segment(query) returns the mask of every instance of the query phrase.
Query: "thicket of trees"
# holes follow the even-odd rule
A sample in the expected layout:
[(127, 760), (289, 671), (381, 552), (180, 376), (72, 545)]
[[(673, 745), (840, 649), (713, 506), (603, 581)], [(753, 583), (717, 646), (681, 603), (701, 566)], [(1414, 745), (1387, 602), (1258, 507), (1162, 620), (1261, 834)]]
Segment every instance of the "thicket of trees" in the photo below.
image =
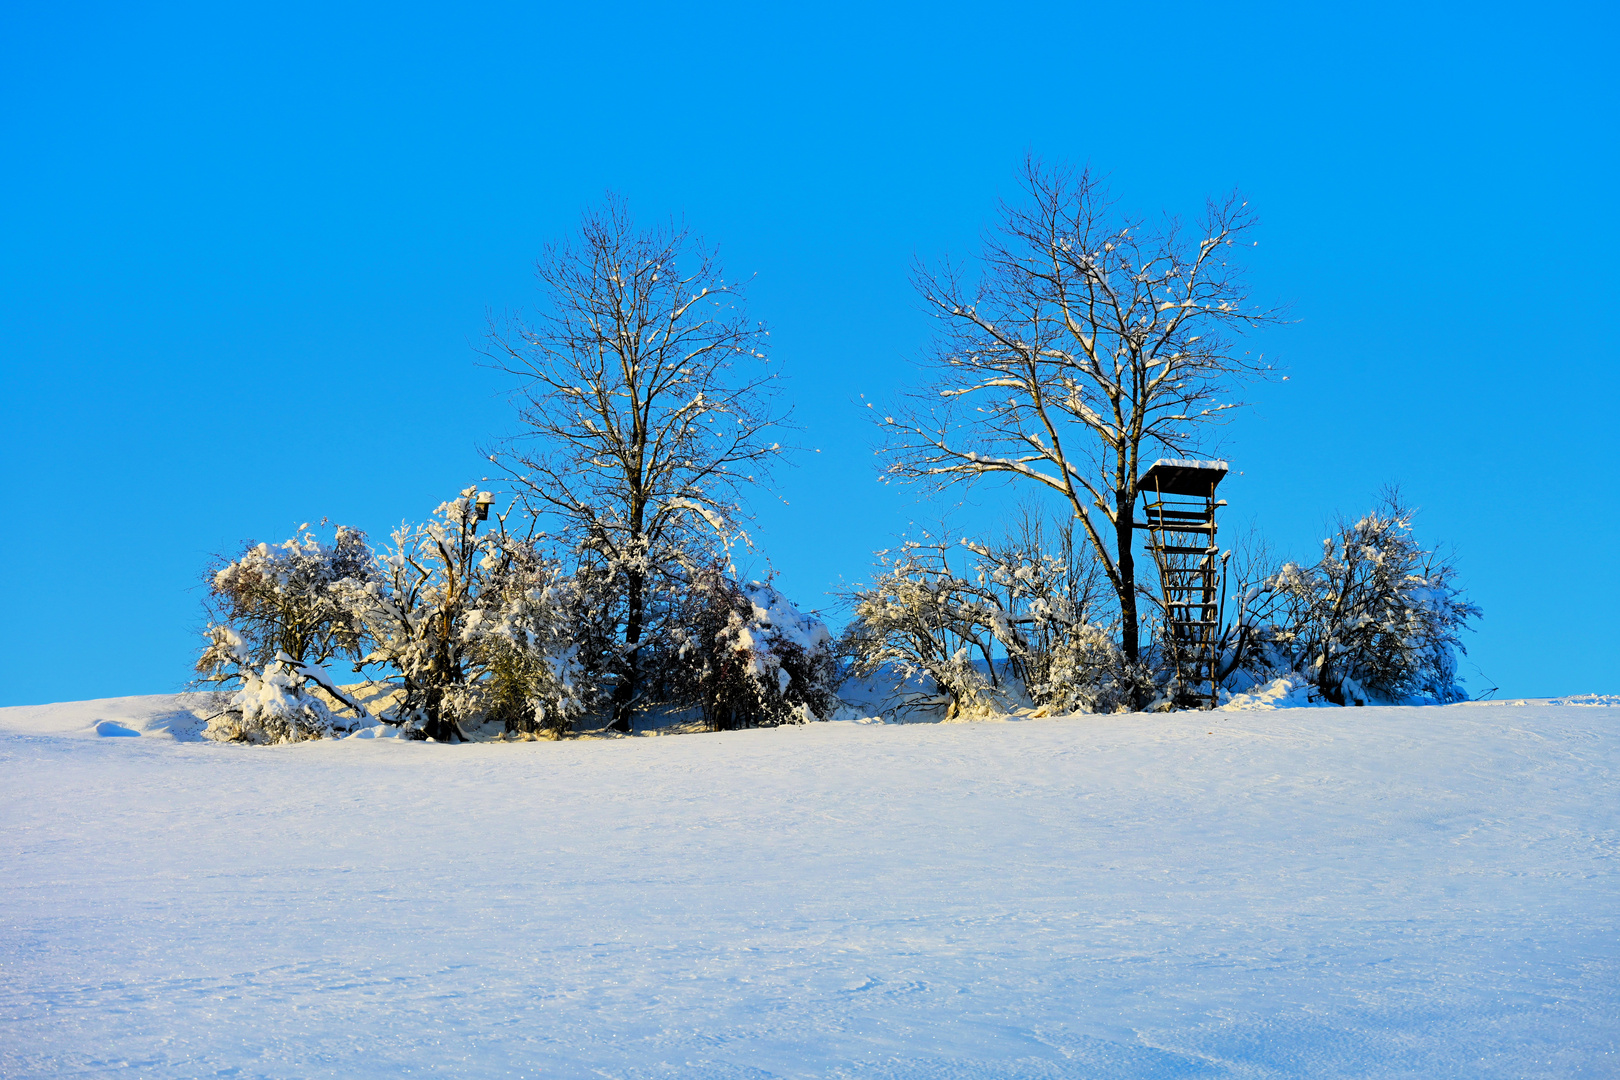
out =
[[(522, 381), (517, 403), (522, 432), (490, 453), (518, 498), (504, 513), (488, 516), (492, 496), (474, 486), (439, 507), (427, 524), (399, 529), (380, 550), (349, 528), (323, 544), (310, 533), (278, 547), (258, 544), (218, 567), (211, 577), (210, 644), (198, 663), (201, 677), (231, 690), (214, 732), (220, 737), (272, 741), (328, 734), (378, 720), (434, 740), (566, 734), (585, 716), (627, 733), (637, 715), (696, 717), (711, 730), (824, 719), (835, 706), (833, 640), (824, 623), (795, 609), (769, 582), (739, 582), (729, 568), (732, 546), (743, 541), (742, 491), (765, 480), (780, 445), (765, 327), (747, 317), (741, 286), (725, 277), (714, 252), (682, 228), (638, 228), (619, 199), (586, 215), (576, 238), (549, 248), (537, 266), (543, 302), (532, 322), (514, 320), (492, 328), (489, 356)], [(327, 665), (340, 661), (388, 685), (375, 714), (336, 686)]]
[[(1156, 456), (1186, 457), (1236, 405), (1235, 388), (1269, 369), (1238, 346), (1238, 333), (1274, 317), (1248, 303), (1234, 255), (1253, 220), (1237, 198), (1211, 204), (1197, 230), (1124, 218), (1092, 176), (1026, 162), (1024, 202), (1006, 207), (972, 274), (952, 265), (918, 271), (915, 286), (941, 327), (925, 380), (907, 402), (881, 418), (891, 476), (939, 488), (1001, 477), (1047, 499), (1027, 504), (999, 538), (952, 538), (945, 529), (880, 554), (875, 578), (843, 594), (851, 621), (839, 639), (768, 583), (740, 581), (730, 559), (747, 523), (745, 496), (784, 451), (766, 328), (748, 317), (740, 284), (725, 277), (715, 253), (681, 227), (639, 228), (616, 198), (586, 215), (577, 236), (548, 249), (537, 266), (543, 304), (533, 318), (496, 324), (487, 354), (518, 382), (519, 433), (486, 453), (504, 473), (505, 510), (475, 484), (379, 546), (344, 526), (247, 548), (210, 568), (207, 642), (196, 668), (225, 695), (209, 732), (217, 738), (269, 743), (326, 736), (384, 722), (425, 740), (558, 737), (584, 727), (629, 733), (639, 717), (718, 730), (829, 719), (847, 679), (886, 686), (898, 710), (957, 719), (1024, 708), (1055, 714), (1172, 707), (1174, 674), (1153, 609), (1156, 583), (1138, 579), (1133, 552), (1136, 480)], [(1230, 563), (1231, 617), (1221, 630), (1220, 679), (1232, 690), (1289, 677), (1339, 705), (1403, 699), (1458, 700), (1460, 634), (1481, 612), (1460, 594), (1454, 560), (1414, 539), (1411, 511), (1392, 495), (1370, 514), (1336, 528), (1314, 565), (1276, 561), (1259, 545)], [(366, 687), (351, 693), (332, 672), (343, 665)]]
[[(623, 604), (623, 580), (604, 573), (587, 548), (570, 568), (543, 535), (508, 532), (508, 513), (494, 516), (480, 533), (480, 503), (489, 497), (474, 486), (438, 507), (428, 523), (397, 529), (390, 544), (371, 550), (360, 533), (340, 526), (329, 542), (309, 532), (280, 546), (256, 545), (220, 566), (210, 579), (214, 622), (197, 670), (228, 694), (208, 733), (225, 741), (280, 742), (336, 735), (381, 722), (426, 740), (459, 741), (500, 736), (563, 737), (586, 715), (617, 719), (625, 645), (614, 629)], [(665, 718), (696, 720), (711, 730), (824, 720), (836, 706), (833, 638), (822, 621), (800, 612), (768, 582), (739, 583), (715, 565), (695, 569), (678, 598), (661, 595), (661, 634), (640, 642), (641, 710)], [(345, 691), (331, 670), (339, 662), (373, 679), (369, 694)], [(324, 631), (310, 634), (311, 611), (326, 624)], [(286, 645), (306, 641), (302, 653)]]

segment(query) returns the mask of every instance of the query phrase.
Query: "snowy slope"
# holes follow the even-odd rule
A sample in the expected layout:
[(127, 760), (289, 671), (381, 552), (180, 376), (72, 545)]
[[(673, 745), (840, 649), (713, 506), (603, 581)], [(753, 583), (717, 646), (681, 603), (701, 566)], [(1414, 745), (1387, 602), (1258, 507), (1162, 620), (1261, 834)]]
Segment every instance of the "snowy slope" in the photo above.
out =
[[(187, 741), (186, 700), (168, 697), (0, 710), (0, 1077), (95, 1075), (286, 1077), (1608, 1077), (1620, 1074), (1620, 708), (1542, 705), (1251, 711), (942, 725), (829, 724), (718, 735), (451, 746), (362, 739), (258, 749)], [(95, 735), (105, 719), (142, 737)]]

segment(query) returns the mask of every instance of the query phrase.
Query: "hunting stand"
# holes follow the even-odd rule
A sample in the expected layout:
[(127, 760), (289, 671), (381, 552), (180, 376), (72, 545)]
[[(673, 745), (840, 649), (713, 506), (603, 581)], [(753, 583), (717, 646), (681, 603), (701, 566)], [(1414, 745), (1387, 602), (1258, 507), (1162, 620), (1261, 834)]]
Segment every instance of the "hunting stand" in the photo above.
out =
[(1144, 521), (1134, 522), (1135, 527), (1148, 533), (1147, 545), (1160, 571), (1165, 619), (1165, 650), (1177, 673), (1174, 696), (1178, 704), (1213, 709), (1218, 703), (1217, 668), (1222, 615), (1220, 598), (1222, 562), (1216, 542), (1216, 508), (1227, 504), (1215, 497), (1216, 487), (1229, 471), (1226, 462), (1159, 459), (1137, 483), (1144, 500)]

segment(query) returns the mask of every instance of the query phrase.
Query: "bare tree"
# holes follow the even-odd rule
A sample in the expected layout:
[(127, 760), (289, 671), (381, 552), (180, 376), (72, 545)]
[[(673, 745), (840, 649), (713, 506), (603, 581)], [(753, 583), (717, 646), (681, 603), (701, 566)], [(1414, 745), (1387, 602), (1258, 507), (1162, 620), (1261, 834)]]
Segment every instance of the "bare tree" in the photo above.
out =
[(522, 484), (536, 510), (545, 514), (615, 582), (612, 727), (626, 732), (641, 692), (643, 644), (658, 615), (656, 590), (716, 549), (740, 534), (740, 490), (759, 481), (782, 448), (767, 433), (781, 418), (771, 411), (774, 370), (767, 367), (767, 331), (745, 315), (741, 285), (725, 279), (715, 253), (679, 226), (637, 228), (622, 200), (610, 195), (604, 205), (585, 214), (577, 237), (548, 247), (536, 268), (545, 301), (536, 321), (495, 327), (489, 353), (501, 369), (524, 380), (517, 404), (525, 431), (492, 456)]
[(958, 266), (916, 270), (915, 285), (942, 328), (929, 363), (931, 378), (886, 423), (893, 476), (941, 486), (999, 476), (1038, 484), (1064, 498), (1097, 557), (1119, 603), (1124, 654), (1135, 661), (1139, 635), (1132, 516), (1145, 454), (1179, 457), (1197, 447), (1206, 426), (1239, 403), (1228, 397), (1235, 383), (1268, 369), (1232, 343), (1234, 333), (1271, 319), (1271, 314), (1248, 306), (1242, 281), (1229, 259), (1254, 219), (1238, 197), (1208, 204), (1201, 227), (1189, 236), (1173, 218), (1155, 229), (1116, 213), (1105, 188), (1088, 172), (1046, 167), (1028, 158), (1021, 180), (1028, 199), (1021, 205), (1002, 204), (1002, 225), (985, 239), (977, 280), (968, 282)]

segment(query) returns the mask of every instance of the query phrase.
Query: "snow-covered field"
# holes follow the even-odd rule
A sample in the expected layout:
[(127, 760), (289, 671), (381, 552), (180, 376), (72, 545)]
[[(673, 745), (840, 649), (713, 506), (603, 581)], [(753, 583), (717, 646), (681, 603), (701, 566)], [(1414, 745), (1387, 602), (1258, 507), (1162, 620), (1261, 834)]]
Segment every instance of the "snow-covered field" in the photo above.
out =
[[(0, 711), (0, 1077), (103, 1075), (279, 1077), (1612, 1077), (1620, 1074), (1620, 707), (1520, 704), (1067, 718), (947, 725), (828, 724), (717, 735), (450, 746), (368, 738), (258, 749), (193, 741), (171, 698), (140, 698)], [(99, 720), (143, 736), (98, 736)]]

